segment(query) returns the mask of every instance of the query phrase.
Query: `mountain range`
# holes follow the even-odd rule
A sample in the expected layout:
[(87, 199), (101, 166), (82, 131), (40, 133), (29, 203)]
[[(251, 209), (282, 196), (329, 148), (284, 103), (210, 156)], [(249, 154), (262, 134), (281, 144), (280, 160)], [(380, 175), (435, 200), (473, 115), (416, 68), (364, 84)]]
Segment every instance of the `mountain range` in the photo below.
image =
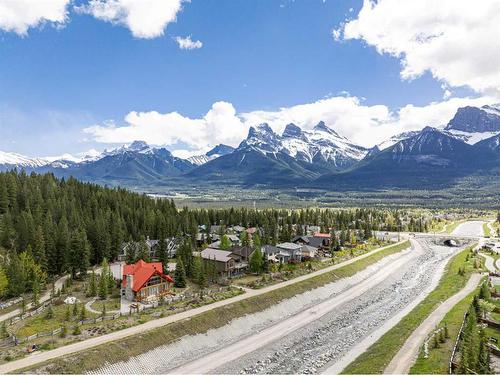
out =
[(94, 152), (76, 157), (70, 155), (60, 158), (30, 158), (19, 154), (0, 152), (0, 171), (14, 168), (38, 172), (51, 172), (60, 177), (73, 176), (82, 180), (113, 184), (142, 186), (167, 184), (173, 181), (179, 184), (186, 183), (230, 184), (246, 186), (294, 187), (298, 186), (348, 190), (402, 188), (420, 189), (451, 186), (466, 178), (485, 177), (491, 179), (500, 179), (500, 106), (484, 106), (459, 108), (453, 118), (441, 129), (425, 127), (421, 130), (401, 133), (370, 149), (354, 144), (321, 121), (311, 131), (305, 131), (295, 124), (288, 124), (282, 134), (278, 134), (266, 123), (249, 128), (248, 136), (236, 148), (220, 144), (205, 154), (184, 159), (174, 156), (165, 148), (156, 148), (140, 141), (100, 153)]

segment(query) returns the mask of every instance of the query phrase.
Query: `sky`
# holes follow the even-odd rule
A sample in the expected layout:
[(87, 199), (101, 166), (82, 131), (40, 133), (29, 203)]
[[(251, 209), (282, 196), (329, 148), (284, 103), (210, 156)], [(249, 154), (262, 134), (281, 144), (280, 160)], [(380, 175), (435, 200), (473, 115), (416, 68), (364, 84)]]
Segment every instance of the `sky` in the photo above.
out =
[(279, 133), (290, 121), (308, 130), (321, 120), (354, 142), (369, 147), (395, 134), (428, 126), (444, 126), (459, 106), (500, 103), (500, 2), (495, 0), (470, 1), (460, 0), (243, 0), (0, 0), (0, 150), (34, 156), (86, 153), (90, 149), (102, 150), (140, 139), (157, 146), (165, 146), (181, 157), (204, 153), (219, 142), (237, 146), (246, 135), (250, 126), (266, 121)]

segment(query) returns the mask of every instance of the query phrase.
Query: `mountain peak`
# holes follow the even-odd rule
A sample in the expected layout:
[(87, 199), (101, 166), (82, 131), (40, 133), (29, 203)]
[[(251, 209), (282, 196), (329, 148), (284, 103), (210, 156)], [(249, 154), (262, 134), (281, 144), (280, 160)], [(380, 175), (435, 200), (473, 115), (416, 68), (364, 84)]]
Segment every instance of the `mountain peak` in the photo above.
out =
[(220, 156), (232, 153), (234, 150), (234, 148), (230, 146), (223, 144), (219, 144), (206, 153), (206, 156), (211, 156), (218, 155)]
[(481, 132), (500, 132), (500, 109), (498, 105), (485, 105), (480, 108), (478, 107), (468, 106), (459, 108), (453, 118), (449, 122), (444, 130), (456, 130), (470, 133)]
[(314, 128), (315, 132), (316, 131), (326, 132), (333, 135), (338, 136), (338, 134), (332, 129), (326, 125), (324, 121), (320, 121)]
[(284, 137), (296, 138), (300, 138), (302, 136), (302, 132), (301, 128), (296, 125), (292, 123), (286, 125), (285, 129), (282, 135)]
[(127, 148), (133, 151), (140, 151), (150, 147), (148, 145), (145, 141), (138, 140), (134, 141), (127, 147)]

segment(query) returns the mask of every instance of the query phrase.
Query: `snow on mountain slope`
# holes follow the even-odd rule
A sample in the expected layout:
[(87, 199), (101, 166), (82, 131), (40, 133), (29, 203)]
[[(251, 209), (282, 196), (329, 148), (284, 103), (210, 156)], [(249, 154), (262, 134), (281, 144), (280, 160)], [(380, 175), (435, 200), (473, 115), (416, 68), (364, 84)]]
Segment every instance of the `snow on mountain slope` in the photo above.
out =
[(341, 136), (327, 126), (323, 121), (317, 124), (312, 131), (304, 131), (295, 124), (288, 124), (281, 136), (275, 133), (267, 124), (263, 124), (250, 128), (247, 139), (240, 144), (239, 150), (250, 148), (259, 151), (264, 154), (272, 154), (283, 153), (288, 155), (297, 160), (309, 163), (319, 163), (338, 168), (345, 168), (364, 158), (369, 151), (365, 148), (354, 144), (346, 138)]
[(213, 160), (221, 156), (229, 154), (233, 152), (234, 148), (230, 146), (222, 144), (219, 144), (213, 148), (205, 154), (201, 155), (196, 155), (188, 158), (187, 160), (193, 164), (198, 166), (206, 163), (211, 160)]
[(14, 167), (35, 168), (40, 167), (45, 165), (50, 162), (42, 158), (33, 158), (22, 155), (21, 154), (4, 152), (0, 151), (0, 165), (8, 167)]
[(384, 150), (401, 141), (412, 137), (418, 134), (420, 132), (418, 131), (407, 131), (409, 132), (404, 132), (393, 136), (385, 141), (377, 145), (380, 150)]
[(492, 137), (498, 134), (500, 134), (500, 130), (499, 132), (468, 132), (457, 130), (452, 129), (447, 131), (448, 133), (465, 142), (471, 145), (473, 145), (481, 141)]

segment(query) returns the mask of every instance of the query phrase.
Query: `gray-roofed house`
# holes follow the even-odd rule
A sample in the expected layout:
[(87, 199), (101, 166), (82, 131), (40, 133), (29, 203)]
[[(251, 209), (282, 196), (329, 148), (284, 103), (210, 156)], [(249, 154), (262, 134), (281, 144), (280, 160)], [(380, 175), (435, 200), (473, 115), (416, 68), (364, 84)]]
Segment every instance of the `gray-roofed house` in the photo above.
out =
[(202, 258), (205, 262), (214, 262), (218, 273), (220, 275), (223, 277), (231, 277), (240, 274), (248, 267), (248, 263), (242, 261), (240, 256), (229, 251), (211, 248), (210, 247), (203, 250), (200, 254)]

